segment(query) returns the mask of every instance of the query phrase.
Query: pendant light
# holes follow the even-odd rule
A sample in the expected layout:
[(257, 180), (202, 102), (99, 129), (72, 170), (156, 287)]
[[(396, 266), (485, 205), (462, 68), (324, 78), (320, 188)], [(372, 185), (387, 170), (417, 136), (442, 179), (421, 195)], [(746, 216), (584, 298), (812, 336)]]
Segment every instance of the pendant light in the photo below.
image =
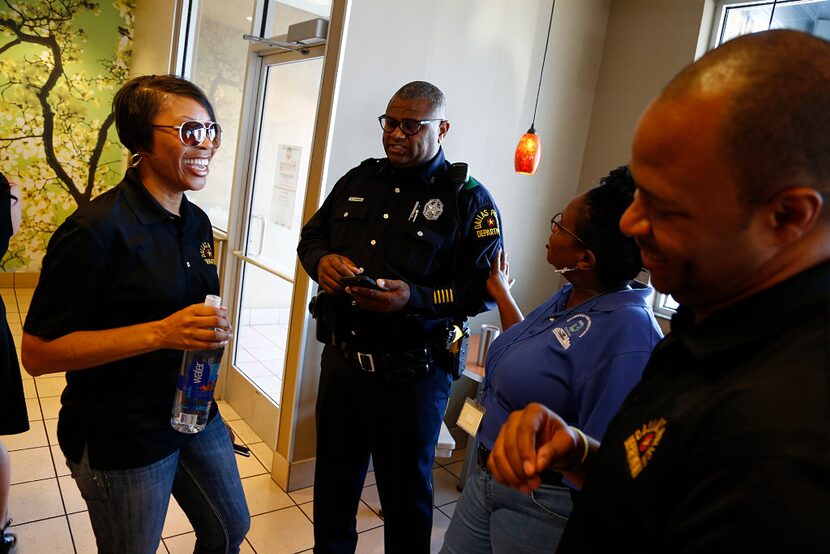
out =
[(538, 85), (533, 117), (531, 125), (528, 130), (520, 139), (515, 152), (514, 163), (516, 173), (531, 175), (535, 174), (541, 159), (541, 141), (535, 130), (535, 119), (537, 111), (544, 67), (546, 59), (551, 29), (555, 0), (552, 3), (548, 29)]

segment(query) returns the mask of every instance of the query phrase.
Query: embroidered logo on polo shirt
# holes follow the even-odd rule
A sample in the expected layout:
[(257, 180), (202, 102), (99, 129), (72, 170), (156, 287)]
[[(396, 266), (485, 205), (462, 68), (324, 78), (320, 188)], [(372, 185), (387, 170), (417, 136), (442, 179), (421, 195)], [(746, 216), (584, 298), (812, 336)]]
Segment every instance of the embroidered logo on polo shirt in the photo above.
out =
[(666, 421), (663, 417), (657, 420), (652, 420), (642, 426), (624, 441), (628, 465), (632, 479), (636, 478), (643, 470), (647, 465), (652, 457), (656, 448), (659, 444), (665, 431)]
[(497, 211), (493, 208), (487, 208), (480, 211), (475, 217), (473, 221), (473, 229), (475, 232), (477, 238), (484, 238), (494, 236), (498, 236), (500, 233), (498, 222)]
[(572, 343), (572, 338), (581, 338), (587, 333), (591, 325), (591, 320), (589, 316), (585, 314), (573, 314), (564, 321), (564, 325), (552, 328), (552, 332), (564, 349), (569, 349)]
[(212, 265), (216, 265), (213, 252), (213, 248), (211, 244), (207, 242), (203, 242), (200, 246), (200, 254), (204, 261), (208, 264)]

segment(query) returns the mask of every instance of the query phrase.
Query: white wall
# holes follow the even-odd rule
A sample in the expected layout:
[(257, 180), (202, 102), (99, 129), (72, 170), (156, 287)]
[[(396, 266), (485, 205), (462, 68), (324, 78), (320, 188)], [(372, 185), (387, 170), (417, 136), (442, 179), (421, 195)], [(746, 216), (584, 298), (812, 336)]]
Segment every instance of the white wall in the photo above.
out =
[[(513, 172), (513, 155), (517, 141), (530, 125), (552, 0), (354, 0), (351, 8), (327, 180), (329, 190), (338, 177), (367, 157), (384, 157), (376, 116), (382, 114), (390, 97), (405, 82), (424, 79), (437, 85), (446, 94), (452, 127), (444, 146), (449, 161), (467, 161), (473, 174), (491, 191), (501, 211), (507, 250), (518, 281), (513, 290), (522, 308), (533, 308), (553, 292), (558, 282), (544, 259), (550, 216), (561, 209), (576, 192), (611, 0), (557, 0), (536, 125), (543, 142), (543, 160), (535, 177), (521, 176)], [(474, 324), (497, 321), (496, 313), (478, 318)]]
[(636, 124), (642, 111), (678, 71), (694, 60), (699, 48), (699, 42), (706, 42), (711, 21), (712, 0), (614, 0), (611, 10), (588, 140), (581, 168), (580, 191), (588, 189), (610, 170), (630, 159), (630, 144)]
[(150, 74), (165, 74), (172, 70), (174, 63), (172, 59), (175, 41), (177, 40), (176, 13), (179, 3), (168, 0), (137, 0), (135, 8), (134, 39), (134, 44), (130, 70), (131, 76)]

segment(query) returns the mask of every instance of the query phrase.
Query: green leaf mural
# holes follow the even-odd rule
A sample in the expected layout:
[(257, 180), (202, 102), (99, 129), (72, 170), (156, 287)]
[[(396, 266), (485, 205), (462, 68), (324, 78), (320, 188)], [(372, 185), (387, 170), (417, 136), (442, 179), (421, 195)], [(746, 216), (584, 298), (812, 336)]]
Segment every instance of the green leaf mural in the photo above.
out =
[(39, 271), (48, 240), (63, 220), (77, 208), (120, 181), (124, 169), (124, 151), (117, 139), (111, 112), (111, 101), (119, 86), (127, 79), (132, 46), (134, 0), (115, 0), (111, 2), (96, 2), (88, 0), (1, 0), (0, 5), (0, 171), (22, 187), (23, 223), (0, 266), (3, 271)]

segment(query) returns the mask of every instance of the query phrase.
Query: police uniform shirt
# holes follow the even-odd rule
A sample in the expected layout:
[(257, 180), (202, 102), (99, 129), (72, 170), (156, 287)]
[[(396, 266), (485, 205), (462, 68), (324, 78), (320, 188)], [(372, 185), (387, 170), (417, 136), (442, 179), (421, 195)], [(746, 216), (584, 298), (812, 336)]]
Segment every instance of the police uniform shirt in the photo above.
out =
[(632, 392), (609, 427), (559, 548), (561, 554), (580, 552), (682, 553), (737, 552), (827, 552), (826, 524), (830, 509), (830, 360), (828, 356), (830, 318), (830, 263), (824, 263), (722, 310), (695, 325), (689, 312), (682, 308), (672, 320), (672, 333), (656, 348), (639, 385)]
[(303, 228), (297, 254), (308, 274), (317, 281), (317, 265), (323, 256), (334, 253), (348, 257), (370, 277), (403, 280), (409, 284), (411, 297), (403, 313), (380, 314), (351, 307), (349, 294), (335, 296), (337, 319), (335, 334), (355, 347), (373, 350), (422, 345), (430, 340), (448, 319), (474, 315), (493, 307), (484, 285), (490, 271), (490, 261), (501, 244), (500, 219), (491, 195), (473, 179), (457, 193), (457, 185), (450, 183), (443, 149), (426, 165), (410, 170), (397, 170), (384, 159), (369, 159), (350, 171), (338, 181), (321, 207)]
[[(204, 212), (183, 197), (178, 218), (164, 209), (142, 185), (135, 169), (129, 169), (123, 181), (71, 215), (56, 231), (49, 243), (41, 274), (24, 327), (27, 333), (49, 340), (77, 331), (111, 329), (162, 319), (187, 306), (203, 302), (206, 294), (218, 294), (218, 278), (212, 250), (213, 240), (210, 223)], [(176, 450), (188, 436), (171, 429), (170, 420), (182, 351), (164, 349), (81, 370), (67, 372), (58, 427), (58, 439), (65, 455), (77, 463), (87, 445), (91, 466), (97, 469), (116, 469), (140, 467), (158, 461)], [(211, 419), (217, 413), (213, 405)]]
[(511, 412), (525, 407), (531, 402), (539, 402), (554, 410), (569, 423), (582, 429), (589, 435), (599, 439), (626, 396), (638, 381), (653, 349), (663, 336), (649, 306), (648, 297), (653, 291), (650, 287), (632, 281), (631, 287), (596, 296), (572, 308), (564, 309), (573, 287), (568, 283), (521, 322), (509, 328), (494, 341), (488, 352), (482, 402), (485, 412), (479, 435), (483, 445), (490, 450), (500, 430)]

